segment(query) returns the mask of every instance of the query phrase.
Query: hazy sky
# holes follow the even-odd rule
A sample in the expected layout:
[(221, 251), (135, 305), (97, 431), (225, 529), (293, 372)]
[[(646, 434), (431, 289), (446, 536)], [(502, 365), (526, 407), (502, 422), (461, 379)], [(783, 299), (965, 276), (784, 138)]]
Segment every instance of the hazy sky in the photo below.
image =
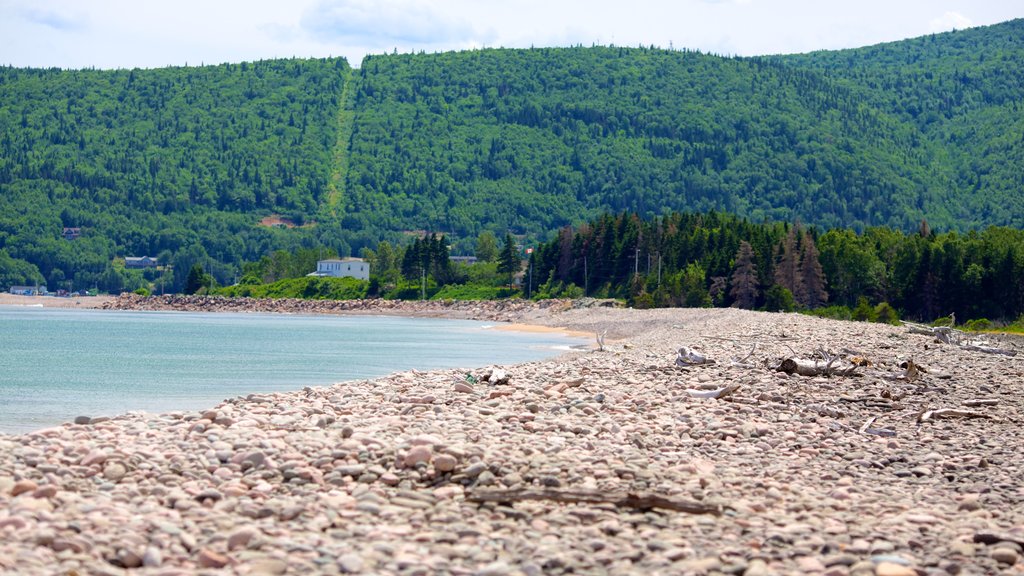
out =
[(1024, 16), (1024, 2), (1017, 0), (268, 0), (0, 0), (0, 65), (73, 68), (123, 68), (248, 61), (279, 57), (344, 56), (356, 67), (365, 54), (418, 51), (435, 52), (480, 47), (513, 47), (612, 44), (622, 46), (650, 45), (695, 49), (727, 55), (759, 55), (864, 46), (949, 30), (997, 23)]

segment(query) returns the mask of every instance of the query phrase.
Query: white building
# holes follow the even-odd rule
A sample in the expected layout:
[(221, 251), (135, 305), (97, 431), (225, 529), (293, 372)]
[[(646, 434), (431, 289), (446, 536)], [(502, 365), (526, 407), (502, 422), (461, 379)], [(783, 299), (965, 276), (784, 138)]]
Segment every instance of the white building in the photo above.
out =
[(361, 259), (355, 258), (347, 258), (343, 259), (331, 259), (318, 261), (316, 272), (306, 275), (317, 277), (351, 277), (363, 280), (369, 280), (370, 269), (369, 268), (369, 263)]
[(46, 286), (10, 286), (10, 293), (16, 295), (23, 295), (27, 296), (44, 295), (48, 294)]

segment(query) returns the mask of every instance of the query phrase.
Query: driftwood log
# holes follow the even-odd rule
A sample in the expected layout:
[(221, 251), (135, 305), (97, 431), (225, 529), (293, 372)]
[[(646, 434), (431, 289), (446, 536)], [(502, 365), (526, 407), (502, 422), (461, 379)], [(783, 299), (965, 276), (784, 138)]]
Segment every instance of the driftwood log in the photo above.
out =
[(976, 418), (989, 419), (993, 417), (988, 414), (983, 412), (949, 408), (928, 410), (924, 412), (919, 416), (918, 420), (919, 424), (931, 420), (957, 418)]
[(855, 372), (860, 366), (853, 364), (848, 361), (839, 361), (832, 359), (828, 361), (811, 359), (797, 358), (788, 358), (783, 360), (776, 370), (790, 374), (797, 374), (803, 376), (850, 376), (859, 375)]
[(986, 342), (978, 340), (970, 340), (965, 332), (956, 329), (949, 326), (928, 326), (904, 321), (903, 324), (907, 326), (910, 333), (931, 336), (938, 342), (959, 347), (963, 350), (1010, 356), (1016, 356), (1016, 350), (991, 346)]
[(736, 382), (720, 388), (709, 390), (686, 389), (685, 391), (689, 396), (694, 398), (715, 399), (723, 398), (732, 394), (742, 386)]
[(565, 503), (596, 504), (610, 504), (620, 507), (643, 509), (657, 508), (693, 514), (722, 515), (722, 505), (678, 499), (650, 493), (618, 492), (609, 492), (605, 491), (541, 488), (517, 488), (513, 489), (479, 489), (466, 493), (466, 501), (482, 503), (486, 502), (507, 503), (530, 500), (544, 500)]

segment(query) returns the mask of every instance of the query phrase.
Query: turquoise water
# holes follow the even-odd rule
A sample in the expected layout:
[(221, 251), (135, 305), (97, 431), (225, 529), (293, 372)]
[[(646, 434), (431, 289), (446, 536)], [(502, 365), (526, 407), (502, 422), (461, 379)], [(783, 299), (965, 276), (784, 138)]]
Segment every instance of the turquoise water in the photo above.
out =
[(471, 367), (522, 362), (551, 357), (585, 341), (555, 334), (538, 334), (493, 330), (481, 322), (390, 317), (158, 312), (126, 312), (10, 307), (0, 307), (0, 433), (25, 432), (73, 420), (77, 416), (111, 416), (130, 411), (160, 412), (209, 408), (224, 399), (256, 392), (285, 391), (355, 379), (371, 378), (402, 370)]

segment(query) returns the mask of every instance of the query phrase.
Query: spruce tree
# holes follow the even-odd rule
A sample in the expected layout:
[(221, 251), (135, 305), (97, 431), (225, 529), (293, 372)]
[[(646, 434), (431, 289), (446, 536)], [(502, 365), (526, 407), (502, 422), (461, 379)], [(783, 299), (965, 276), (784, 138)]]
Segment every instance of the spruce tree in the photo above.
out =
[(200, 264), (194, 264), (190, 270), (186, 279), (185, 290), (185, 294), (194, 294), (199, 291), (202, 287), (206, 285), (206, 275), (203, 268)]
[(508, 274), (509, 278), (509, 287), (513, 287), (514, 277), (515, 273), (519, 271), (521, 264), (518, 253), (516, 249), (515, 240), (511, 234), (507, 233), (505, 237), (504, 244), (499, 255), (498, 266), (497, 271), (502, 274)]
[(730, 288), (730, 294), (734, 300), (733, 306), (746, 309), (754, 309), (759, 292), (758, 287), (757, 273), (752, 246), (746, 241), (741, 241), (735, 260), (735, 266), (731, 277)]
[(802, 238), (799, 268), (799, 276), (801, 280), (801, 291), (795, 294), (798, 303), (807, 308), (813, 309), (820, 307), (828, 301), (828, 295), (825, 289), (825, 276), (819, 258), (819, 252), (813, 239), (806, 231)]
[(799, 271), (799, 257), (797, 245), (797, 227), (793, 226), (779, 244), (777, 250), (777, 256), (774, 277), (775, 283), (784, 288), (799, 299), (799, 295), (803, 292), (802, 281)]

